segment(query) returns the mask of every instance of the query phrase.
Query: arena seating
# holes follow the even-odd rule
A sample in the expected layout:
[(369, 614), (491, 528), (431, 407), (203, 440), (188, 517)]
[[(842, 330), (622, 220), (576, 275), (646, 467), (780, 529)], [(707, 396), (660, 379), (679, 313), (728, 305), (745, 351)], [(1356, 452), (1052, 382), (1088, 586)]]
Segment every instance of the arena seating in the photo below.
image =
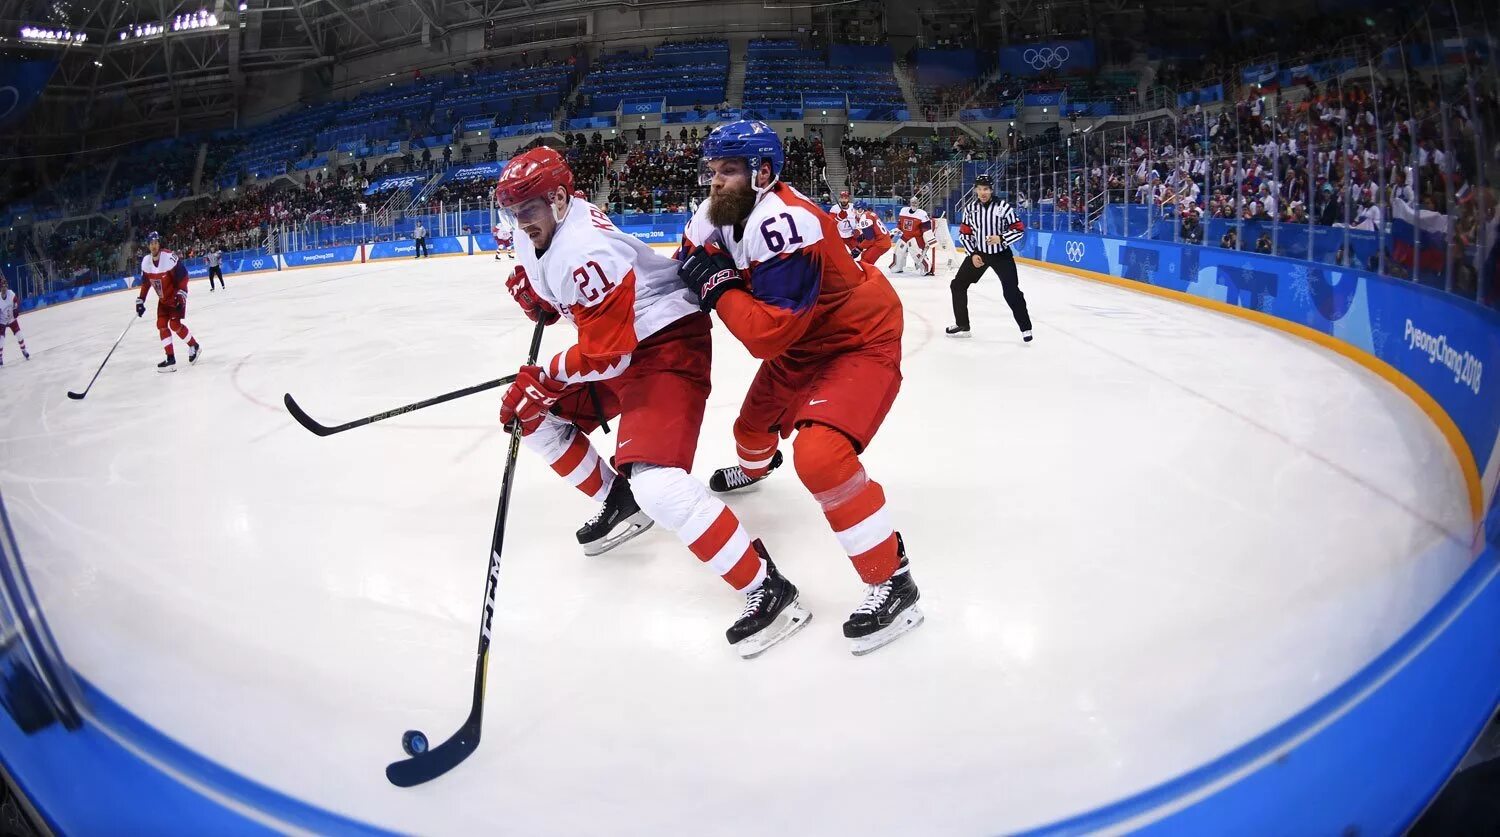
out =
[[(664, 100), (668, 107), (718, 104), (724, 101), (728, 72), (728, 43), (718, 42), (717, 49), (700, 48), (685, 52), (669, 53), (663, 60), (632, 54), (605, 57), (585, 78), (579, 91), (587, 100), (586, 110), (602, 113), (616, 110), (623, 100)], [(690, 56), (694, 63), (679, 63), (685, 56)]]
[(830, 66), (817, 51), (805, 50), (792, 54), (782, 53), (774, 56), (752, 53), (747, 60), (745, 87), (745, 107), (756, 108), (802, 105), (805, 95), (847, 96), (850, 107), (879, 107), (900, 105), (903, 99), (900, 89), (891, 71), (849, 66)]

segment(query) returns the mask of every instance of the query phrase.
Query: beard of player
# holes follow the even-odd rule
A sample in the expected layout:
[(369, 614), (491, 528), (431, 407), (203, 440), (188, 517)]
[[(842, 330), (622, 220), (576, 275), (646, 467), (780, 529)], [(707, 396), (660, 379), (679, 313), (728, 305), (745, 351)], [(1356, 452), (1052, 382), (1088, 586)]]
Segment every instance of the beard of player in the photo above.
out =
[[(722, 180), (713, 184), (708, 212), (709, 221), (716, 226), (737, 226), (747, 218), (756, 205), (757, 195), (750, 185), (748, 172), (744, 161), (737, 160), (732, 162), (724, 162), (717, 173)], [(769, 164), (763, 164), (757, 176), (763, 188), (770, 183)]]

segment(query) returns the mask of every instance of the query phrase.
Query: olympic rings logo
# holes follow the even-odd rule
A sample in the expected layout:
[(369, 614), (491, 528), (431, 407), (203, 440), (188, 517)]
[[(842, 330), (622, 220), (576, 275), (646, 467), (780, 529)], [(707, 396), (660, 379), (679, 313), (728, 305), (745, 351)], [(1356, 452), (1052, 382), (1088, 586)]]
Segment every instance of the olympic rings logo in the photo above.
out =
[(1051, 69), (1059, 69), (1070, 60), (1070, 49), (1064, 45), (1056, 47), (1029, 48), (1024, 51), (1022, 57), (1024, 62), (1036, 70)]
[(1086, 248), (1084, 243), (1080, 241), (1068, 241), (1065, 246), (1065, 250), (1067, 257), (1070, 262), (1077, 263), (1081, 262), (1086, 252)]

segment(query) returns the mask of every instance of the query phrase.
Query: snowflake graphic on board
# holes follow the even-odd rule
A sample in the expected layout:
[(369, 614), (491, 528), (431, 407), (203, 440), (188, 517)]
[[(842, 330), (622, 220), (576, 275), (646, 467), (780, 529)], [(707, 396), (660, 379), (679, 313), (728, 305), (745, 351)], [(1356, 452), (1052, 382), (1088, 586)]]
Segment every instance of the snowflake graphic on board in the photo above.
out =
[(1311, 275), (1306, 265), (1293, 265), (1288, 277), (1290, 287), (1291, 297), (1297, 305), (1298, 310), (1307, 310), (1315, 306), (1310, 279)]
[(1370, 336), (1372, 353), (1379, 357), (1385, 357), (1386, 344), (1394, 335), (1384, 327), (1381, 314), (1377, 311), (1372, 311), (1370, 315)]

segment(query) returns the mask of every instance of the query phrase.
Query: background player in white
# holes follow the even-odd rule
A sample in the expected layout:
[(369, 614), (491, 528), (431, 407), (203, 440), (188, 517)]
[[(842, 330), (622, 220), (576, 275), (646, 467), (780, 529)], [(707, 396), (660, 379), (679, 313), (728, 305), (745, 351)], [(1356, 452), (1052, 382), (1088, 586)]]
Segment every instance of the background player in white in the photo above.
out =
[(492, 231), (496, 241), (496, 250), (494, 258), (498, 260), (505, 258), (514, 259), (514, 228), (509, 213), (499, 212), (492, 227)]
[[(809, 615), (795, 605), (795, 590), (777, 573), (760, 541), (751, 538), (734, 513), (690, 475), (710, 387), (711, 321), (678, 278), (678, 264), (616, 228), (607, 215), (586, 200), (571, 196), (573, 174), (558, 153), (542, 146), (511, 160), (496, 186), (496, 203), (513, 213), (522, 237), (517, 240), (518, 265), (509, 289), (531, 318), (544, 322), (560, 314), (578, 326), (578, 343), (552, 357), (545, 367), (523, 366), (502, 400), (500, 421), (519, 421), (526, 446), (547, 460), (558, 474), (604, 505), (601, 513), (623, 528), (604, 549), (635, 535), (649, 525), (636, 509), (675, 534), (701, 562), (746, 596), (742, 615), (726, 634), (741, 656), (754, 656), (804, 625)], [(614, 470), (594, 451), (586, 435), (602, 413), (619, 416)], [(587, 527), (578, 534), (588, 552)], [(591, 383), (601, 395), (596, 409)]]
[(917, 197), (911, 197), (898, 214), (897, 225), (900, 235), (893, 257), (894, 271), (905, 272), (907, 260), (909, 256), (923, 275), (932, 276), (935, 272), (936, 242), (931, 218), (925, 210), (919, 207)]
[(828, 211), (837, 223), (838, 232), (846, 247), (852, 250), (857, 249), (857, 239), (858, 231), (856, 225), (858, 211), (851, 202), (851, 194), (847, 191), (840, 191), (838, 202), (831, 206)]
[(173, 332), (189, 346), (189, 363), (196, 362), (202, 349), (183, 321), (186, 314), (188, 287), (188, 272), (173, 251), (162, 249), (159, 232), (152, 232), (147, 236), (148, 252), (141, 260), (142, 285), (136, 304), (137, 317), (144, 315), (147, 291), (154, 289), (158, 298), (157, 325), (166, 357), (158, 366), (160, 372), (175, 372), (175, 357), (172, 336)]
[(0, 365), (3, 365), (3, 354), (6, 329), (11, 330), (15, 334), (24, 359), (29, 360), (29, 354), (19, 326), (19, 296), (9, 287), (5, 277), (0, 274)]

